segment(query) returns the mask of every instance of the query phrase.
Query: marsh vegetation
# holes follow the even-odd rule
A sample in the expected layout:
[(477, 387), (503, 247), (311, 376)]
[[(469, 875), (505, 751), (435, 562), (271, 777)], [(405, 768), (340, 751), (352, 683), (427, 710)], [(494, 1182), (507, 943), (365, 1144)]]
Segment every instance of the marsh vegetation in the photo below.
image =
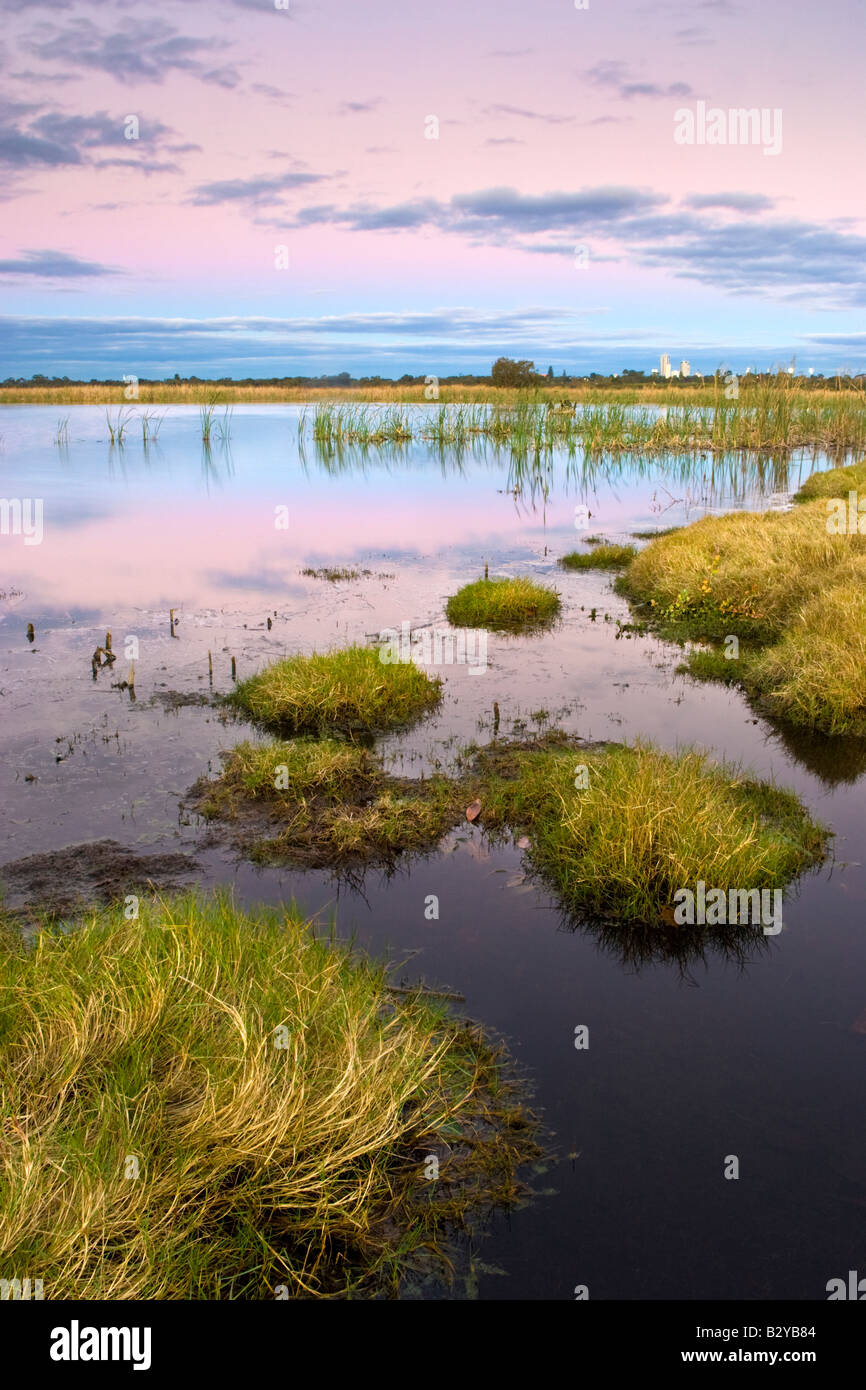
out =
[[(449, 1243), (471, 1208), (519, 1200), (518, 1166), (539, 1154), (532, 1117), (508, 1076), (500, 1048), (422, 991), (393, 991), (384, 968), (317, 934), (296, 911), (242, 913), (227, 896), (189, 896), (143, 903), (138, 921), (127, 920), (121, 907), (85, 915), (70, 932), (46, 926), (29, 948), (11, 935), (0, 953), (0, 1028), (4, 1057), (4, 1110), (7, 1126), (0, 1183), (0, 1244), (2, 1273), (37, 1269), (50, 1299), (217, 1299), (309, 1297), (395, 1292), (408, 1270), (436, 1265), (447, 1280)], [(428, 1181), (431, 1155), (437, 1163), (437, 1182)]]

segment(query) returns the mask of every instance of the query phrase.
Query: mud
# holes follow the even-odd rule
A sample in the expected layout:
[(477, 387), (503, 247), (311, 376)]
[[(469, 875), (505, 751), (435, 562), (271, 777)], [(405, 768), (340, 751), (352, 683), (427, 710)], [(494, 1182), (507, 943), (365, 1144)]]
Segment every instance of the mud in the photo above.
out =
[(0, 880), (4, 905), (13, 915), (30, 917), (39, 913), (65, 915), (85, 906), (117, 900), (129, 891), (153, 889), (169, 890), (181, 887), (196, 871), (196, 861), (192, 856), (181, 853), (140, 854), (110, 838), (71, 846), (61, 850), (31, 855), (0, 866)]

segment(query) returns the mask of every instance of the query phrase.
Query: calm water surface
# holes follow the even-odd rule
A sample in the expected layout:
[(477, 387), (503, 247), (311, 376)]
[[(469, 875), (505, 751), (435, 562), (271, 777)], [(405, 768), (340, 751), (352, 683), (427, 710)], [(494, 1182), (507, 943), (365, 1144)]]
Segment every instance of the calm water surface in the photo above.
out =
[[(534, 467), (482, 447), (460, 456), (418, 445), (402, 451), (321, 458), (310, 440), (299, 449), (297, 410), (281, 407), (236, 407), (230, 443), (202, 450), (196, 408), (166, 410), (157, 445), (110, 447), (103, 410), (87, 407), (0, 407), (0, 494), (44, 500), (42, 545), (0, 535), (0, 751), (2, 863), (108, 836), (142, 853), (183, 850), (195, 855), (199, 883), (232, 883), (241, 902), (298, 900), (308, 911), (336, 915), (339, 933), (399, 962), (398, 976), (460, 991), (467, 1012), (502, 1033), (530, 1077), (561, 1157), (536, 1184), (547, 1192), (528, 1207), (489, 1223), (477, 1268), (446, 1295), (566, 1299), (583, 1283), (593, 1298), (824, 1299), (827, 1280), (866, 1267), (866, 943), (863, 856), (866, 755), (861, 744), (804, 739), (755, 716), (740, 695), (678, 676), (679, 649), (651, 639), (616, 638), (629, 610), (602, 573), (562, 573), (555, 562), (588, 532), (575, 529), (575, 506), (591, 510), (590, 530), (613, 538), (742, 506), (783, 505), (785, 492), (824, 461), (604, 460), (559, 456)], [(214, 843), (182, 807), (187, 788), (249, 730), (206, 705), (172, 708), (174, 694), (210, 694), (206, 653), (213, 652), (215, 693), (231, 689), (231, 656), (241, 677), (282, 654), (365, 640), (386, 628), (442, 626), (446, 598), (489, 562), (490, 574), (531, 574), (556, 585), (563, 598), (563, 620), (543, 637), (490, 637), (485, 673), (444, 665), (445, 698), (434, 718), (380, 745), (396, 768), (410, 774), (449, 762), (457, 744), (490, 739), (495, 701), (503, 734), (555, 724), (592, 739), (652, 739), (670, 750), (691, 741), (792, 787), (835, 832), (833, 860), (786, 897), (783, 932), (737, 953), (712, 950), (685, 960), (643, 959), (562, 918), (555, 903), (522, 879), (522, 852), (510, 845), (492, 848), (469, 826), (389, 878), (373, 871), (352, 889), (329, 874), (256, 869)], [(125, 658), (92, 680), (91, 655), (109, 627), (118, 654), (129, 636), (139, 641), (134, 700), (110, 683), (126, 676)], [(301, 575), (303, 567), (354, 566), (370, 573), (338, 586)], [(59, 413), (69, 414), (69, 447), (52, 444)], [(740, 1180), (724, 1180), (725, 1156), (739, 1156)], [(574, 1050), (576, 1025), (589, 1026), (589, 1050)], [(440, 920), (425, 920), (424, 900), (439, 895)]]

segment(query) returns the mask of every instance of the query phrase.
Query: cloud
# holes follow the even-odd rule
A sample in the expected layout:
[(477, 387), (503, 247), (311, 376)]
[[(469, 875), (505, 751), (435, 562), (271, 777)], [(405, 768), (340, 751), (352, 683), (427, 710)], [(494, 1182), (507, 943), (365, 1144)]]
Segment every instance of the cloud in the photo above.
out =
[(572, 122), (576, 119), (574, 115), (561, 115), (542, 113), (528, 109), (505, 104), (498, 103), (484, 109), (484, 115), (502, 115), (513, 116), (534, 121), (538, 121), (549, 124), (562, 124)]
[(692, 88), (685, 82), (676, 82), (666, 85), (639, 80), (625, 63), (617, 60), (605, 60), (584, 71), (583, 76), (594, 86), (613, 89), (621, 99), (630, 100), (640, 97), (653, 98), (683, 98), (692, 95)]
[(330, 204), (307, 207), (297, 214), (296, 225), (341, 224), (355, 231), (402, 230), (430, 225), (454, 232), (493, 241), (545, 231), (560, 227), (576, 230), (605, 227), (619, 220), (652, 210), (667, 202), (666, 197), (643, 190), (624, 187), (601, 187), (573, 193), (557, 192), (541, 195), (525, 195), (512, 188), (500, 187), (455, 196), (446, 204), (430, 197), (382, 207), (360, 202), (343, 209)]
[(93, 152), (111, 147), (124, 148), (128, 155), (147, 149), (147, 155), (129, 162), (144, 162), (153, 157), (172, 130), (159, 121), (144, 121), (139, 128), (139, 141), (127, 141), (124, 134), (126, 119), (101, 111), (88, 115), (73, 115), (22, 104), (7, 103), (0, 113), (0, 166), (17, 171), (38, 168), (53, 168), (88, 164), (101, 167)]
[(49, 84), (53, 87), (67, 83), (80, 81), (80, 77), (75, 74), (49, 73), (39, 73), (32, 70), (23, 70), (8, 74), (9, 78), (26, 83), (30, 86), (37, 84)]
[[(238, 317), (216, 319), (66, 318), (7, 317), (0, 320), (0, 375), (28, 376), (34, 372), (89, 378), (118, 376), (122, 369), (146, 377), (171, 376), (176, 372), (217, 377), (312, 375), (345, 371), (394, 375), (413, 369), (417, 374), (488, 370), (493, 359), (502, 354), (567, 365), (569, 370), (618, 369), (628, 360), (633, 365), (648, 365), (658, 341), (668, 335), (658, 327), (626, 332), (604, 328), (605, 307), (576, 311), (569, 308), (531, 306), (502, 312), (461, 307), (445, 307), (419, 313), (340, 314), (316, 319), (278, 319)], [(682, 351), (696, 366), (702, 348), (710, 369), (721, 360), (771, 361), (790, 356), (801, 339), (748, 348), (748, 359), (734, 346), (705, 338), (682, 343)], [(866, 362), (866, 341), (840, 336), (837, 342), (810, 344), (810, 360), (836, 368), (842, 347)]]
[(77, 18), (64, 25), (43, 26), (20, 39), (20, 47), (43, 61), (61, 61), (64, 68), (75, 67), (103, 71), (123, 83), (150, 82), (161, 84), (167, 72), (180, 71), (223, 86), (236, 85), (240, 78), (236, 68), (229, 64), (215, 70), (206, 58), (227, 45), (221, 40), (182, 35), (175, 27), (157, 19), (141, 20), (126, 17), (114, 31), (102, 30), (89, 18)]
[[(357, 203), (344, 207), (324, 203), (300, 209), (295, 218), (296, 227), (328, 224), (362, 232), (386, 231), (396, 233), (432, 227), (479, 244), (503, 246), (526, 253), (573, 256), (575, 238), (597, 241), (592, 250), (596, 259), (622, 259), (731, 292), (787, 297), (817, 291), (832, 308), (866, 303), (866, 237), (810, 222), (758, 220), (758, 216), (775, 206), (773, 198), (760, 194), (729, 192), (691, 195), (676, 207), (667, 195), (629, 186), (600, 186), (577, 191), (527, 195), (505, 186), (456, 195), (446, 202), (430, 198), (389, 205)], [(738, 221), (703, 215), (720, 210), (741, 214)]]
[(25, 251), (19, 260), (0, 260), (0, 274), (33, 276), (54, 279), (64, 279), (110, 275), (119, 273), (116, 269), (81, 259), (65, 253), (46, 250)]
[(824, 298), (842, 308), (866, 303), (866, 238), (805, 222), (756, 223), (752, 221), (721, 226), (699, 225), (662, 240), (650, 240), (640, 251), (641, 264), (672, 270), (677, 275), (738, 293), (787, 294), (798, 298), (804, 291), (823, 292)]
[(337, 114), (342, 115), (373, 113), (382, 103), (380, 98), (376, 98), (365, 101), (346, 101), (341, 103), (337, 110)]
[(687, 206), (699, 210), (717, 208), (746, 213), (757, 213), (771, 210), (776, 204), (776, 200), (764, 194), (737, 192), (722, 192), (718, 193), (696, 194), (688, 196), (683, 202)]
[(287, 102), (292, 99), (293, 94), (285, 91), (282, 89), (267, 83), (252, 83), (251, 90), (257, 94), (282, 103)]
[(290, 171), (281, 175), (271, 177), (261, 176), (245, 179), (218, 180), (199, 185), (193, 189), (188, 201), (199, 206), (209, 206), (226, 203), (245, 203), (251, 206), (278, 203), (284, 194), (296, 188), (325, 180), (329, 176)]

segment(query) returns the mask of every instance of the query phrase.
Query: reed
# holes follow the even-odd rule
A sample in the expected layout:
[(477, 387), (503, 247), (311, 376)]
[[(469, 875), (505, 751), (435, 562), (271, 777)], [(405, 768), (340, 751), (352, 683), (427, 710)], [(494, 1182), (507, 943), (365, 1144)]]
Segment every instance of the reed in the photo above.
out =
[[(377, 446), (415, 441), (461, 449), (482, 438), (521, 457), (543, 456), (557, 449), (581, 449), (592, 456), (638, 453), (649, 456), (788, 452), (799, 449), (851, 452), (866, 446), (866, 392), (818, 396), (782, 373), (779, 378), (743, 392), (737, 400), (727, 400), (721, 387), (698, 404), (680, 400), (661, 409), (605, 398), (565, 411), (533, 396), (482, 405), (442, 404), (434, 411), (412, 413), (395, 406), (326, 403), (315, 406), (312, 417), (312, 436), (317, 445), (331, 450), (343, 445)], [(302, 432), (307, 426), (306, 412), (301, 421)]]

